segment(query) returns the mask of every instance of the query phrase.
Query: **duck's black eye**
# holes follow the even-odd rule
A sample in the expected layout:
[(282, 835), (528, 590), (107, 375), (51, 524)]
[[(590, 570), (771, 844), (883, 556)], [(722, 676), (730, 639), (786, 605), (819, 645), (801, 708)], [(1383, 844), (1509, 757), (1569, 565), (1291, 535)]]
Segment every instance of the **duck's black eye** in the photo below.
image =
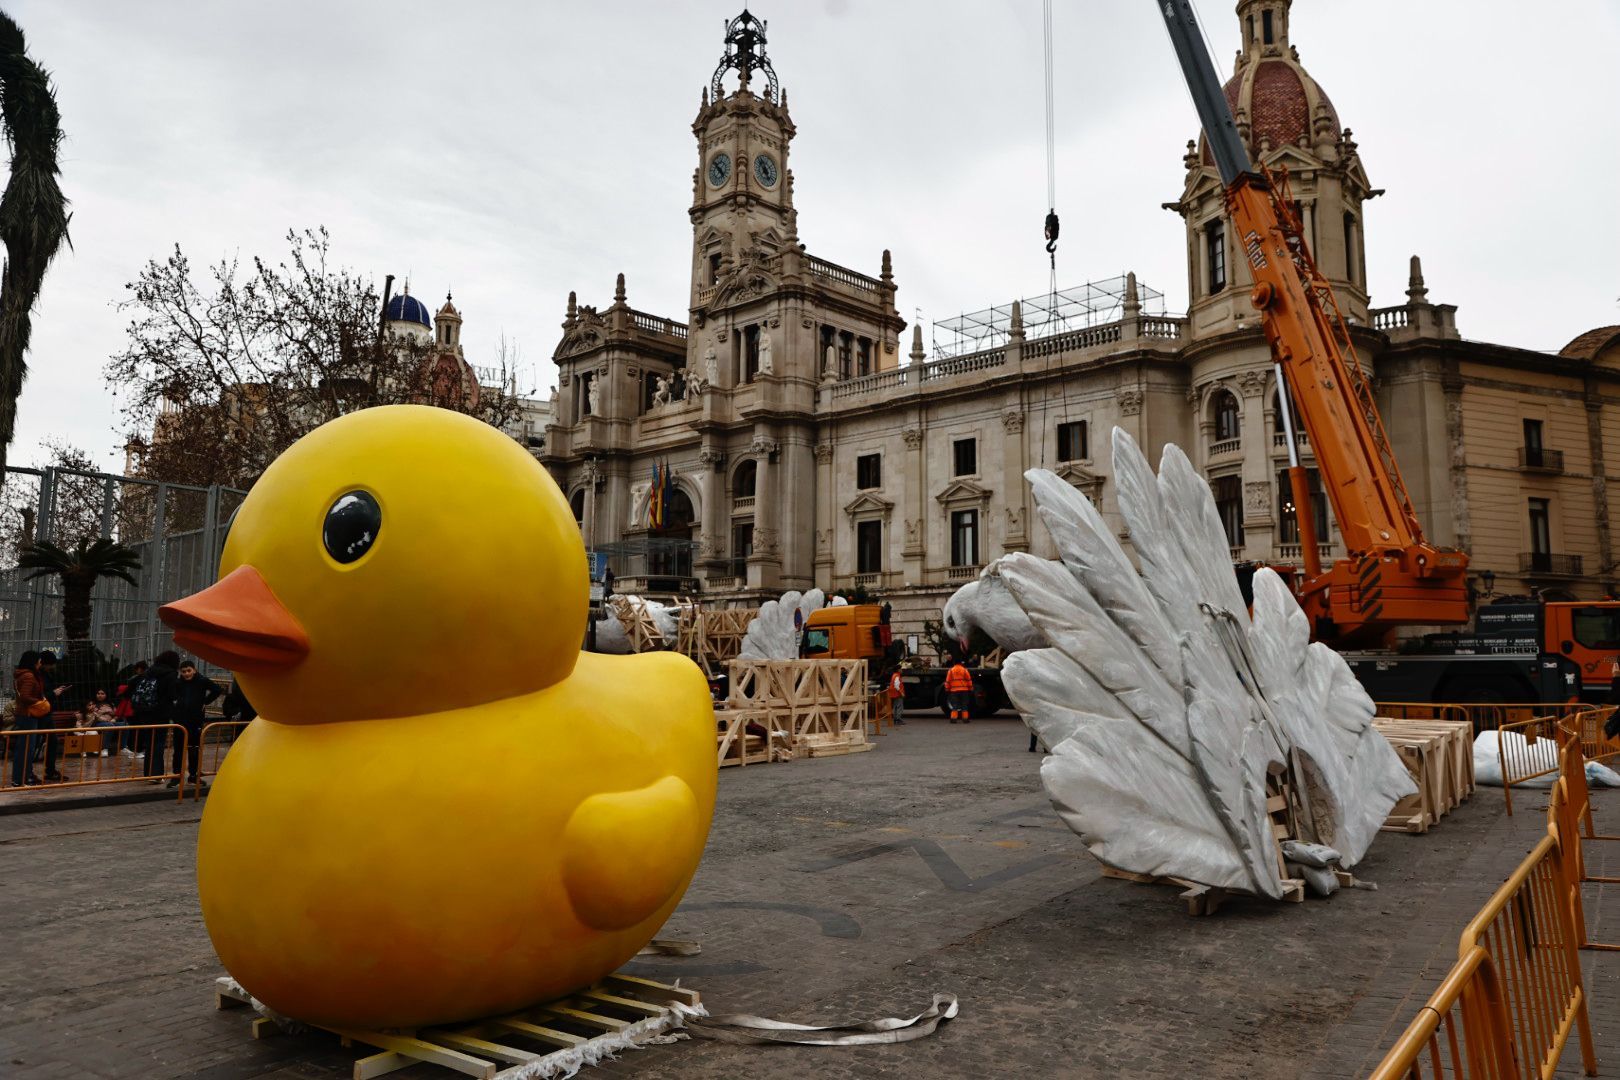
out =
[(329, 554), (340, 563), (352, 563), (365, 555), (376, 541), (381, 522), (380, 506), (371, 494), (358, 490), (343, 494), (328, 511), (323, 528), (323, 542)]

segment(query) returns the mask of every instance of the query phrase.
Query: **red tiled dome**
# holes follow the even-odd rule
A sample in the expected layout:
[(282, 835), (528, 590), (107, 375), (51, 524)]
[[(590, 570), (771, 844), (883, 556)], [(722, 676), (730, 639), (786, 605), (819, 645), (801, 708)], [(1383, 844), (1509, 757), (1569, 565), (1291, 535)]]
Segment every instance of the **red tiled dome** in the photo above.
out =
[[(1273, 150), (1285, 144), (1296, 144), (1302, 136), (1310, 137), (1312, 107), (1305, 83), (1309, 81), (1319, 102), (1326, 107), (1335, 135), (1339, 130), (1338, 117), (1330, 100), (1317, 84), (1295, 64), (1279, 57), (1266, 57), (1253, 67), (1253, 79), (1249, 81), (1250, 67), (1244, 67), (1222, 87), (1228, 104), (1235, 117), (1246, 117), (1249, 124), (1248, 150), (1257, 157), (1263, 140)], [(1201, 159), (1207, 164), (1214, 164), (1205, 139), (1200, 136)], [(1247, 97), (1242, 93), (1248, 85)]]

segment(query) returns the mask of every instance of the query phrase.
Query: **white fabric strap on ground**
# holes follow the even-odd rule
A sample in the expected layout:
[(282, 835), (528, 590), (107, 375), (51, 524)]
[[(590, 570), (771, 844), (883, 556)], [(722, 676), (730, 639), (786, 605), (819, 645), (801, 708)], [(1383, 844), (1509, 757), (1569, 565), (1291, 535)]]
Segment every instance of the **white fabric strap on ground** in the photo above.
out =
[(932, 1034), (941, 1022), (954, 1018), (959, 1010), (958, 999), (952, 994), (935, 994), (929, 1009), (910, 1018), (887, 1017), (868, 1021), (822, 1026), (804, 1025), (770, 1019), (748, 1014), (737, 1014), (688, 1019), (686, 1027), (693, 1037), (740, 1043), (779, 1043), (830, 1046), (852, 1046), (908, 1042)]

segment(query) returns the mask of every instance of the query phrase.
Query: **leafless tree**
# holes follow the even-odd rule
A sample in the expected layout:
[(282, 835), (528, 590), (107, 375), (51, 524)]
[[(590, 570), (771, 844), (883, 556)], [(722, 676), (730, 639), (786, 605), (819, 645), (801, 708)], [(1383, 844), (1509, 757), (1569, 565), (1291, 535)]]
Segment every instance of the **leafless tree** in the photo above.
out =
[(124, 398), (123, 410), (143, 476), (176, 483), (246, 487), (284, 450), (308, 431), (340, 415), (381, 404), (427, 403), (466, 413), (506, 430), (521, 416), (521, 402), (503, 364), (498, 384), (480, 387), (455, 364), (440, 361), (445, 349), (431, 341), (380, 335), (380, 297), (370, 280), (331, 264), (331, 240), (324, 228), (288, 232), (285, 261), (223, 259), (199, 276), (178, 246), (166, 260), (150, 260), (119, 307), (132, 314), (124, 350), (111, 358), (104, 371), (109, 386)]

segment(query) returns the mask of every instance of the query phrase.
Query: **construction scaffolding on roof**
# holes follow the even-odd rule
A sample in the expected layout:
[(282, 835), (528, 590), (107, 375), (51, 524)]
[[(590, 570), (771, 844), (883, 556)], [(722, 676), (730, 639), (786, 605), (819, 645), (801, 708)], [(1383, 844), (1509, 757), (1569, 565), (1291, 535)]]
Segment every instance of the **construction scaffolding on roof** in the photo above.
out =
[[(1122, 275), (1051, 293), (1042, 294), (933, 323), (933, 353), (936, 358), (956, 357), (1006, 345), (1011, 333), (1014, 303), (1019, 304), (1026, 341), (1118, 321), (1124, 316), (1128, 277)], [(1141, 314), (1159, 316), (1165, 314), (1164, 294), (1137, 280), (1136, 294)]]

